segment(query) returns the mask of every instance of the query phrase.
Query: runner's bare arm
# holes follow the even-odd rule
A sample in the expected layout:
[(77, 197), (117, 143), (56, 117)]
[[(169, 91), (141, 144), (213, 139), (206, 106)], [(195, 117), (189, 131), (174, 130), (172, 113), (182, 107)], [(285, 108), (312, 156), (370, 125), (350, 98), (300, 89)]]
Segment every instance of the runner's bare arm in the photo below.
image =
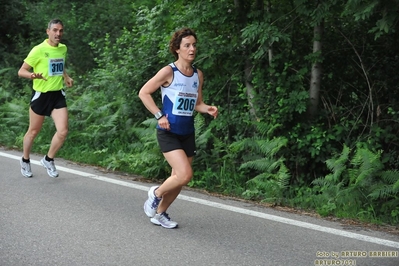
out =
[(44, 77), (42, 73), (37, 73), (31, 72), (32, 67), (28, 64), (25, 62), (24, 62), (18, 72), (18, 76), (21, 77), (31, 79), (42, 79), (46, 81), (48, 80)]

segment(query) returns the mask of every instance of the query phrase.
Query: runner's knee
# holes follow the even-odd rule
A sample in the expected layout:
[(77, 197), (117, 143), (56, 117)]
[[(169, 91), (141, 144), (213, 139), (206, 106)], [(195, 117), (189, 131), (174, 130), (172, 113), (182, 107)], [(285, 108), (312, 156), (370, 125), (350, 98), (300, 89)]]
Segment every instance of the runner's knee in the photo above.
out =
[(34, 129), (30, 128), (27, 133), (26, 135), (28, 136), (32, 139), (33, 139), (39, 134), (40, 130), (41, 129)]
[(68, 128), (64, 128), (64, 129), (57, 130), (57, 133), (60, 138), (65, 139), (67, 136), (68, 132)]
[(193, 172), (191, 168), (189, 169), (187, 169), (177, 174), (177, 178), (181, 186), (184, 186), (188, 184), (192, 178), (193, 174)]

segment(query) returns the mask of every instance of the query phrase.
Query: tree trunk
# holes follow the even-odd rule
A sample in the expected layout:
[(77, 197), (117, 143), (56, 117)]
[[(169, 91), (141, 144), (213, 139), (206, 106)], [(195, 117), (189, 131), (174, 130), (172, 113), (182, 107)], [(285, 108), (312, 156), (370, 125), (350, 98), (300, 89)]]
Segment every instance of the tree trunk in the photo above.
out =
[[(309, 95), (310, 102), (309, 103), (308, 114), (311, 119), (315, 117), (317, 113), (319, 103), (320, 93), (321, 81), (322, 71), (322, 67), (319, 59), (316, 59), (312, 66), (310, 86)], [(314, 30), (313, 53), (321, 55), (322, 50), (322, 44), (321, 39), (323, 31), (323, 23), (315, 26)]]
[[(255, 101), (256, 91), (252, 83), (252, 74), (253, 64), (250, 57), (250, 47), (242, 55), (246, 57), (244, 69), (244, 75), (245, 85), (248, 103), (250, 115), (252, 120), (258, 120), (256, 113), (256, 106)], [(244, 0), (234, 0), (235, 7), (239, 15), (237, 23), (243, 27), (247, 24), (247, 13), (249, 12), (251, 5)], [(258, 4), (262, 2), (261, 1), (256, 3)]]
[(252, 119), (257, 120), (258, 120), (258, 118), (256, 114), (256, 110), (254, 102), (254, 99), (256, 95), (256, 92), (251, 81), (252, 81), (252, 70), (253, 66), (251, 61), (249, 60), (251, 59), (247, 59), (245, 64), (245, 84), (247, 95), (249, 110)]
[[(268, 53), (268, 58), (269, 66), (272, 66), (273, 57), (274, 53), (273, 52), (273, 43), (271, 42), (269, 42)], [(272, 12), (271, 8), (271, 4), (269, 0), (267, 3), (267, 7), (266, 9), (267, 13), (271, 13)], [(270, 24), (270, 21), (269, 22)]]

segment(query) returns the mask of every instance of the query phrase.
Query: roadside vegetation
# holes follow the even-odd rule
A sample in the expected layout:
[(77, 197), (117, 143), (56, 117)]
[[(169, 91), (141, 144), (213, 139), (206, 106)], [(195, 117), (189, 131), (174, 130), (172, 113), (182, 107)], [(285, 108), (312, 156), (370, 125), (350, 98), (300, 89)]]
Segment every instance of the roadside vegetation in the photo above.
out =
[[(187, 26), (195, 30), (199, 39), (196, 65), (205, 75), (204, 94), (205, 102), (219, 106), (219, 117), (214, 120), (196, 113), (197, 155), (194, 161), (194, 177), (189, 186), (245, 199), (304, 210), (316, 211), (319, 215), (353, 219), (376, 224), (399, 225), (399, 44), (399, 1), (325, 0), (316, 1), (304, 0), (277, 1), (273, 0), (229, 0), (209, 1), (150, 0), (144, 1), (112, 0), (71, 1), (28, 0), (1, 0), (0, 67), (0, 144), (12, 148), (21, 149), (23, 136), (28, 126), (28, 104), (31, 94), (31, 82), (18, 78), (17, 72), (30, 49), (46, 38), (45, 27), (51, 18), (57, 17), (63, 20), (65, 28), (64, 40), (69, 52), (67, 62), (68, 72), (75, 81), (75, 87), (66, 90), (71, 125), (68, 138), (58, 156), (78, 162), (100, 166), (161, 181), (169, 175), (170, 171), (159, 150), (155, 137), (155, 121), (136, 96), (140, 88), (157, 70), (174, 59), (168, 51), (168, 40), (175, 29)], [(54, 130), (49, 118), (35, 142), (33, 153), (45, 153)]]

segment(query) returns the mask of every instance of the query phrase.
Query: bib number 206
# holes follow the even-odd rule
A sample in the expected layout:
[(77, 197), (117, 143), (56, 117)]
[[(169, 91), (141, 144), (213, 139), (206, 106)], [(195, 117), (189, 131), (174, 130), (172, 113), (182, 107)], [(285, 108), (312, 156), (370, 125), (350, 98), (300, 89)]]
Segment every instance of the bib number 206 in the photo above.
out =
[(177, 109), (183, 111), (193, 111), (195, 106), (195, 99), (185, 98), (179, 98), (178, 100), (178, 104)]

